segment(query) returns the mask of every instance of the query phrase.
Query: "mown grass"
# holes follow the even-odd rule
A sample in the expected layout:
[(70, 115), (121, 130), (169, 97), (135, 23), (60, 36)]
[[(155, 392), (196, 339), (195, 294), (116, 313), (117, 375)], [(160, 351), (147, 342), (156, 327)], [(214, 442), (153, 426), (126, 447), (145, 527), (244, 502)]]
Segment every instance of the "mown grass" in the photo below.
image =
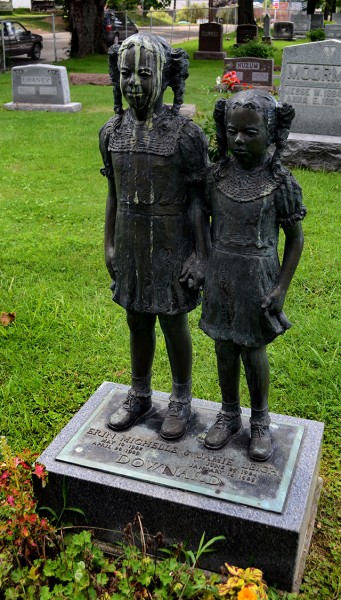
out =
[[(72, 100), (83, 102), (83, 112), (74, 114), (11, 112), (0, 109), (1, 124), (0, 202), (1, 214), (0, 311), (16, 311), (16, 321), (8, 328), (0, 327), (0, 429), (15, 450), (27, 447), (41, 452), (105, 379), (129, 384), (130, 374), (128, 333), (123, 309), (111, 303), (108, 277), (103, 261), (103, 229), (106, 183), (99, 173), (98, 130), (112, 114), (112, 95), (110, 87), (76, 86), (71, 89)], [(337, 599), (340, 594), (340, 532), (337, 520), (340, 508), (339, 464), (340, 459), (339, 386), (340, 245), (339, 232), (341, 174), (296, 170), (295, 175), (302, 186), (308, 215), (304, 223), (305, 250), (286, 302), (286, 313), (294, 324), (293, 328), (269, 346), (271, 369), (271, 387), (270, 406), (272, 411), (326, 422), (321, 469), (324, 483), (317, 521), (300, 600)], [(189, 315), (194, 347), (193, 390), (195, 396), (219, 402), (220, 396), (212, 341), (197, 328), (200, 313), (198, 309)], [(202, 113), (211, 112), (216, 95), (211, 91), (216, 77), (221, 71), (221, 63), (192, 61), (185, 102), (196, 104)], [(158, 329), (153, 388), (170, 392), (170, 376), (164, 341)], [(93, 57), (82, 61), (67, 61), (68, 70), (106, 72), (106, 57)], [(2, 74), (0, 78), (0, 104), (11, 99), (10, 74)], [(242, 386), (242, 404), (250, 405), (244, 380)]]

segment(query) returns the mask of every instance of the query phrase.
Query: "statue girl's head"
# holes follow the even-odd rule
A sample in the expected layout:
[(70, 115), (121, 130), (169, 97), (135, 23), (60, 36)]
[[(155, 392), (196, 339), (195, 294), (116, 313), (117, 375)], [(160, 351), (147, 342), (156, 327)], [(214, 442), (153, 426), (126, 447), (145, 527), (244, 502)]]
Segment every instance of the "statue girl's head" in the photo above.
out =
[(121, 46), (115, 45), (109, 49), (109, 71), (113, 85), (114, 97), (114, 109), (117, 114), (122, 113), (122, 94), (132, 109), (139, 111), (152, 109), (158, 101), (162, 101), (163, 92), (169, 86), (173, 89), (174, 95), (173, 111), (178, 112), (183, 101), (185, 86), (185, 80), (188, 76), (188, 55), (183, 49), (173, 49), (162, 37), (146, 34), (136, 34), (126, 39)]
[(220, 157), (226, 156), (226, 152), (230, 150), (240, 164), (246, 168), (250, 168), (260, 165), (264, 159), (267, 147), (274, 143), (276, 147), (276, 159), (280, 158), (279, 154), (288, 136), (291, 122), (295, 114), (292, 105), (278, 103), (272, 95), (264, 91), (253, 89), (239, 92), (230, 98), (217, 100), (214, 113), (217, 130), (217, 140)]

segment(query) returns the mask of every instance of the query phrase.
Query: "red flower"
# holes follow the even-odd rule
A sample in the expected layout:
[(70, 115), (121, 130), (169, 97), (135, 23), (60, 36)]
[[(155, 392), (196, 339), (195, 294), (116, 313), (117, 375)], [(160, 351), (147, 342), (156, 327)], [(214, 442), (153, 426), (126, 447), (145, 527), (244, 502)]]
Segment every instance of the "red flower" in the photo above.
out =
[(7, 501), (8, 504), (10, 504), (10, 506), (14, 507), (15, 505), (14, 497), (12, 496), (8, 496)]
[(43, 465), (36, 463), (35, 466), (33, 473), (35, 475), (40, 479), (44, 478), (46, 474), (44, 465)]

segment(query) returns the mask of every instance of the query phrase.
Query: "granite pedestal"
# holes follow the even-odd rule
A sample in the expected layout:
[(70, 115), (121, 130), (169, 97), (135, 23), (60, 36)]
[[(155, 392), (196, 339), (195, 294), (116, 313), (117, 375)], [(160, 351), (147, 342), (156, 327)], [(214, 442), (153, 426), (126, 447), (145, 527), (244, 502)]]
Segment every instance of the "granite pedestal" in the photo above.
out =
[(96, 536), (106, 542), (121, 540), (123, 529), (139, 511), (144, 518), (144, 524), (151, 535), (161, 530), (167, 544), (188, 540), (188, 546), (196, 551), (203, 531), (207, 540), (218, 535), (225, 535), (226, 542), (218, 544), (215, 552), (205, 557), (200, 566), (216, 572), (225, 561), (243, 567), (254, 565), (263, 570), (267, 582), (286, 590), (298, 590), (315, 517), (319, 489), (318, 471), (323, 427), (321, 423), (272, 414), (273, 456), (265, 463), (254, 463), (248, 458), (249, 410), (243, 408), (243, 428), (223, 450), (209, 451), (203, 445), (204, 434), (214, 421), (219, 404), (194, 398), (192, 418), (185, 438), (171, 442), (161, 439), (159, 432), (168, 401), (168, 394), (154, 391), (152, 411), (130, 430), (125, 432), (112, 432), (106, 425), (108, 417), (124, 400), (128, 387), (105, 381), (39, 458), (49, 472), (48, 486), (43, 489), (35, 488), (40, 504), (49, 506), (58, 512), (63, 505), (62, 486), (66, 484), (68, 506), (83, 509), (89, 525), (96, 528)]

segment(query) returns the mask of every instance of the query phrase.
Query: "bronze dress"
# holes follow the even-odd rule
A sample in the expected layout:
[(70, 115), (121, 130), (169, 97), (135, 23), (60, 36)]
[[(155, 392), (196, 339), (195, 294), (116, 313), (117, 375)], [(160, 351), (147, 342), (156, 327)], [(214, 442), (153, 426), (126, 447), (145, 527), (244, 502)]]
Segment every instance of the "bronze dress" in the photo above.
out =
[(112, 118), (100, 131), (100, 146), (105, 167), (102, 171), (108, 177), (114, 178), (117, 200), (117, 210), (114, 241), (115, 255), (114, 263), (115, 279), (112, 284), (113, 300), (125, 308), (142, 313), (165, 314), (172, 315), (187, 312), (195, 308), (200, 300), (199, 293), (180, 283), (179, 278), (184, 264), (194, 250), (194, 237), (190, 220), (188, 187), (194, 181), (200, 181), (205, 176), (207, 157), (207, 142), (200, 128), (187, 118), (179, 115), (174, 116), (171, 110), (164, 106), (160, 114), (154, 116), (152, 124), (136, 122), (129, 108), (120, 116)]
[(251, 347), (259, 347), (267, 344), (291, 326), (284, 313), (272, 314), (261, 308), (262, 300), (277, 285), (280, 268), (277, 248), (280, 225), (289, 225), (304, 218), (306, 210), (302, 204), (301, 190), (296, 180), (286, 169), (282, 168), (280, 175), (275, 178), (272, 172), (270, 161), (258, 168), (246, 171), (240, 168), (236, 160), (232, 159), (213, 166), (209, 175), (208, 190), (210, 209), (212, 217), (212, 247), (205, 281), (202, 314), (200, 326), (206, 334), (215, 340), (232, 341), (239, 345)]

